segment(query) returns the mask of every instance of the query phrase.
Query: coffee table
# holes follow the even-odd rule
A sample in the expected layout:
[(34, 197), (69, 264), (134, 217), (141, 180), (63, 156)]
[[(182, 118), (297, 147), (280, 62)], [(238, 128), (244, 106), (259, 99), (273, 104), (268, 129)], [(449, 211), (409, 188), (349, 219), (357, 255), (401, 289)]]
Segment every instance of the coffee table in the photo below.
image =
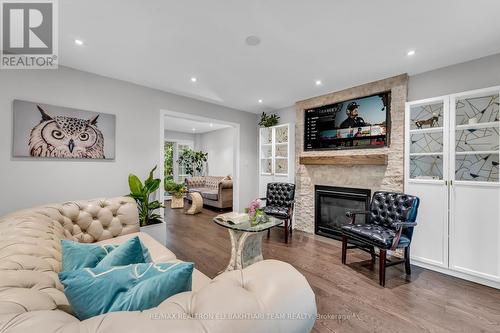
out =
[(263, 260), (262, 251), (262, 237), (267, 230), (283, 223), (283, 221), (270, 216), (269, 215), (269, 220), (270, 221), (253, 226), (247, 221), (237, 224), (232, 224), (217, 218), (213, 218), (213, 222), (223, 227), (227, 228), (230, 236), (232, 248), (231, 249), (231, 259), (225, 271), (230, 271), (244, 268), (256, 262)]

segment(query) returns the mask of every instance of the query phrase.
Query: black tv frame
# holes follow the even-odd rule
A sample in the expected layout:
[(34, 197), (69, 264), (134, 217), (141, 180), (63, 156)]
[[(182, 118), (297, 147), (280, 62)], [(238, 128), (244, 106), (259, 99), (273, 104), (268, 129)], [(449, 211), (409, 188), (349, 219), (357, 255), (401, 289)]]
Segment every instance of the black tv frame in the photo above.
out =
[[(331, 104), (310, 108), (304, 110), (304, 116), (303, 151), (325, 151), (348, 150), (371, 149), (376, 149), (385, 148), (390, 146), (391, 122), (391, 90), (376, 93), (359, 97), (352, 98), (345, 100), (336, 102)], [(344, 103), (348, 101), (357, 100), (371, 97), (376, 96), (383, 95), (387, 93), (386, 118), (386, 139), (384, 145), (351, 146), (345, 146), (322, 148), (306, 148), (306, 114), (308, 110), (312, 110), (325, 109), (330, 108), (340, 103)], [(348, 139), (340, 139), (348, 142), (348, 140), (352, 141), (355, 140), (350, 138)], [(373, 137), (365, 137), (365, 139), (370, 139)]]

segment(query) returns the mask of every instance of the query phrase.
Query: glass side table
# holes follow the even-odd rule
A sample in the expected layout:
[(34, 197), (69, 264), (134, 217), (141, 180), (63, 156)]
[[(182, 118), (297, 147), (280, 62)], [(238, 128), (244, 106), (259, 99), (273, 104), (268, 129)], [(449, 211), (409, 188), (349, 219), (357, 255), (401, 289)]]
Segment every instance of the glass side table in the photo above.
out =
[(232, 224), (216, 217), (212, 220), (217, 224), (228, 229), (231, 241), (231, 259), (225, 271), (230, 271), (244, 268), (256, 262), (263, 260), (262, 251), (262, 237), (267, 230), (283, 223), (283, 220), (277, 219), (273, 217), (269, 216), (269, 220), (270, 221), (253, 226), (247, 221), (237, 224)]

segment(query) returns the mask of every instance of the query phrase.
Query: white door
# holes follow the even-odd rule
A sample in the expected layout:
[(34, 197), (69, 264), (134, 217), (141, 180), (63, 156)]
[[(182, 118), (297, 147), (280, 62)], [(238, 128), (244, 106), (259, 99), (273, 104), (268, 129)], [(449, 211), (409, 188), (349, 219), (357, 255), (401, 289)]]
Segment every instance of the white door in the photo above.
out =
[(440, 267), (448, 267), (448, 176), (448, 126), (449, 108), (448, 97), (440, 97), (406, 104), (406, 131), (407, 135), (405, 160), (405, 193), (418, 196), (421, 200), (417, 220), (418, 224), (414, 231), (412, 243), (411, 254), (413, 260)]
[(474, 91), (463, 95), (452, 95), (450, 100), (451, 114), (450, 122), (452, 130), (450, 134), (450, 164), (452, 184), (450, 188), (450, 268), (465, 273), (500, 282), (500, 210), (499, 155), (499, 88)]

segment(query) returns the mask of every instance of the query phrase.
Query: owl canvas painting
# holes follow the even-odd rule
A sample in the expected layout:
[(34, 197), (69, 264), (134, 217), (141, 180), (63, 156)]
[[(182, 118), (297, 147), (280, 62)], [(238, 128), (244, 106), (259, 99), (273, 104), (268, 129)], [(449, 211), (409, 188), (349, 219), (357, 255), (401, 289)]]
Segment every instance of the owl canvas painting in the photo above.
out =
[(114, 159), (115, 115), (106, 114), (53, 106), (44, 104), (15, 100), (13, 104), (14, 114), (14, 130), (13, 153), (14, 157), (28, 157), (86, 159)]

